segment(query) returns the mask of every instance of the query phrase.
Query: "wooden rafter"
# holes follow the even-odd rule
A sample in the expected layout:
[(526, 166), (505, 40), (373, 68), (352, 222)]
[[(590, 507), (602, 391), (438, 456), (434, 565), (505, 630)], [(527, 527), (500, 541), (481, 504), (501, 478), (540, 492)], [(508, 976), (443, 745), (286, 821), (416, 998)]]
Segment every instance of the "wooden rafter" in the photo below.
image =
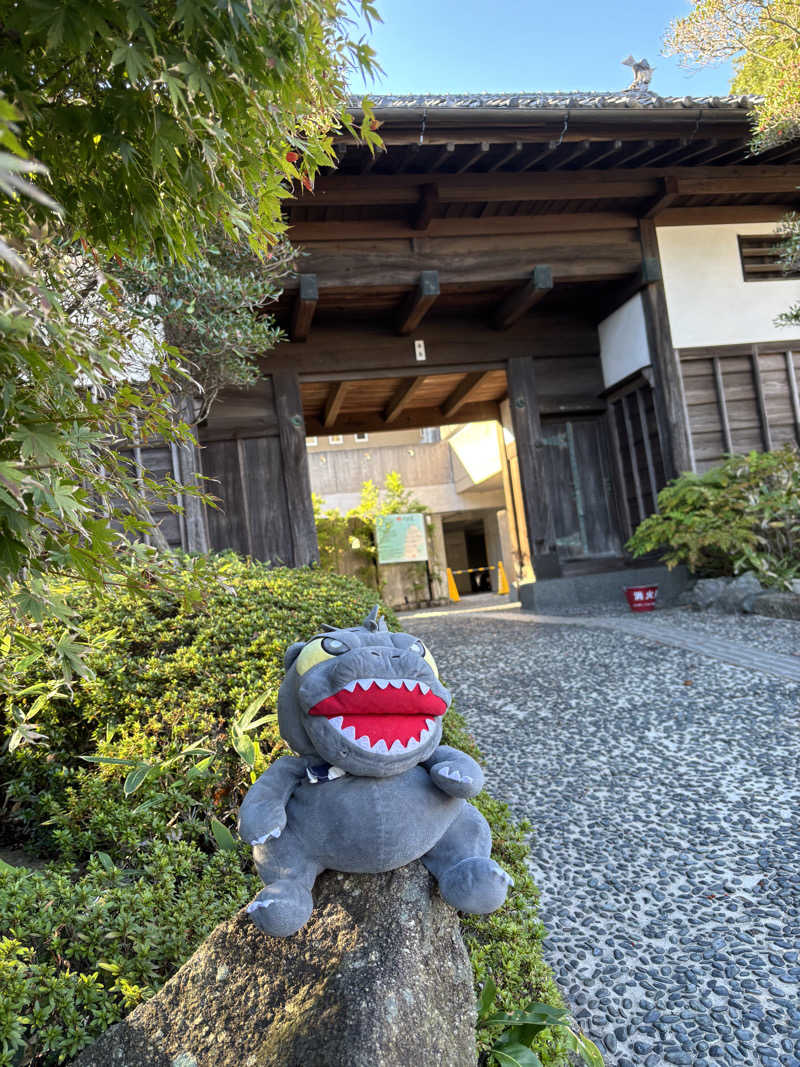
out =
[(543, 299), (553, 288), (552, 269), (548, 266), (535, 266), (528, 281), (509, 295), (497, 308), (493, 317), (493, 324), (496, 329), (503, 330), (508, 328), (529, 310)]
[(489, 372), (474, 372), (465, 375), (459, 384), (441, 405), (442, 415), (446, 418), (450, 418), (465, 405), (471, 402), (485, 381)]
[(467, 171), (479, 160), (491, 150), (491, 142), (484, 141), (479, 144), (466, 160), (454, 173), (461, 174)]
[(424, 270), (420, 274), (416, 288), (405, 300), (398, 313), (396, 324), (397, 334), (406, 335), (417, 327), (440, 293), (438, 272), (434, 270)]
[(456, 146), (454, 142), (447, 142), (435, 158), (430, 167), (431, 171), (437, 171), (442, 164), (453, 158)]
[(583, 155), (591, 149), (593, 143), (589, 140), (584, 140), (572, 146), (571, 150), (564, 155), (559, 156), (545, 167), (548, 170), (557, 170), (565, 166), (577, 158)]
[(300, 274), (299, 279), (298, 291), (293, 304), (290, 331), (291, 340), (298, 342), (306, 341), (309, 335), (310, 329), (318, 299), (317, 275), (313, 274)]
[(520, 172), (525, 172), (531, 168), (554, 151), (560, 146), (560, 141), (552, 140), (547, 143), (544, 147), (540, 147), (530, 158), (526, 160), (522, 167), (520, 168)]
[(595, 166), (602, 161), (606, 160), (610, 157), (620, 153), (623, 146), (623, 140), (614, 140), (610, 145), (606, 146), (601, 145), (601, 151), (590, 160), (591, 166)]
[(339, 381), (332, 384), (330, 391), (326, 400), (322, 421), (322, 425), (324, 429), (329, 430), (335, 423), (339, 416), (348, 389), (353, 383), (346, 381)]
[(411, 404), (415, 396), (421, 389), (426, 379), (421, 375), (403, 382), (399, 385), (384, 411), (383, 420), (387, 425), (395, 422), (398, 418)]
[(525, 143), (521, 141), (516, 141), (512, 147), (508, 149), (505, 153), (487, 169), (487, 174), (498, 170), (522, 152)]

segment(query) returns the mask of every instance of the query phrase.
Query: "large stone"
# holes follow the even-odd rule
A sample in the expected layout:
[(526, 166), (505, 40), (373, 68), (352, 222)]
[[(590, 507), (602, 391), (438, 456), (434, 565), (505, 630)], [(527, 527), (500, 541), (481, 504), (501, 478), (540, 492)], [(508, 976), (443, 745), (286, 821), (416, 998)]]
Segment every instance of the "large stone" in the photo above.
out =
[(800, 594), (793, 592), (766, 591), (753, 598), (751, 607), (752, 613), (775, 618), (800, 620)]
[(714, 608), (731, 614), (739, 613), (749, 609), (753, 598), (763, 592), (763, 587), (754, 573), (750, 572), (745, 572), (731, 581), (714, 605)]
[(698, 610), (704, 610), (712, 607), (722, 595), (730, 582), (730, 578), (699, 579), (692, 590), (692, 606)]
[(219, 926), (158, 994), (104, 1034), (73, 1061), (73, 1067), (359, 1067), (472, 1067), (476, 1063), (474, 995), (470, 962), (460, 935), (457, 913), (442, 901), (427, 870), (419, 862), (383, 875), (347, 875), (326, 871), (315, 884), (315, 910), (308, 924), (293, 937), (272, 938), (260, 933), (243, 911)]

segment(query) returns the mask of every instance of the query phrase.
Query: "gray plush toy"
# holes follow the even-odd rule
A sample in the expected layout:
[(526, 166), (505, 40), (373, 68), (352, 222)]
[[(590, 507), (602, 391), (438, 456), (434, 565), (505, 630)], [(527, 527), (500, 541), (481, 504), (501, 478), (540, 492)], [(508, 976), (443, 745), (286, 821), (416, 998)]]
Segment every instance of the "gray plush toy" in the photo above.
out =
[(482, 770), (469, 755), (440, 743), (442, 718), (452, 697), (439, 681), (434, 660), (422, 642), (406, 633), (389, 633), (375, 607), (359, 628), (329, 628), (309, 641), (292, 644), (285, 654), (286, 673), (278, 697), (279, 732), (298, 755), (280, 758), (263, 773), (248, 792), (240, 809), (239, 834), (253, 846), (255, 864), (265, 887), (247, 909), (255, 922), (267, 935), (288, 936), (305, 925), (314, 907), (311, 892), (317, 875), (325, 869), (366, 873), (389, 871), (419, 858), (436, 878), (442, 897), (458, 910), (487, 914), (504, 904), (511, 877), (490, 858), (491, 832), (485, 819), (465, 798), (476, 795), (483, 786)]

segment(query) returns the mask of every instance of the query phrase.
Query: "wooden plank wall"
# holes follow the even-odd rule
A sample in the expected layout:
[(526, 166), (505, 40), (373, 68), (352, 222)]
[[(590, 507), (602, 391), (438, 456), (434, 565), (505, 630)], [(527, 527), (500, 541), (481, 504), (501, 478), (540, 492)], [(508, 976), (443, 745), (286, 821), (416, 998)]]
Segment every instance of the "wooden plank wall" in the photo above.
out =
[(200, 432), (202, 472), (208, 492), (218, 499), (218, 507), (207, 509), (211, 550), (231, 550), (277, 565), (304, 566), (317, 558), (316, 532), (314, 528), (302, 413), (296, 375), (283, 371), (259, 382), (252, 389), (227, 392)]
[(696, 470), (702, 472), (721, 462), (725, 454), (772, 450), (790, 442), (800, 445), (800, 401), (797, 396), (800, 377), (800, 340), (785, 345), (767, 344), (724, 346), (718, 348), (684, 349), (679, 352)]
[[(119, 450), (121, 456), (129, 458), (135, 469), (156, 481), (163, 484), (168, 477), (177, 480), (177, 458), (175, 454), (175, 446), (162, 446), (150, 447), (137, 445)], [(151, 515), (170, 548), (186, 548), (184, 524), (180, 514), (170, 510), (166, 504), (148, 494)], [(180, 497), (170, 497), (175, 503), (181, 504)], [(144, 539), (149, 543), (149, 537)]]

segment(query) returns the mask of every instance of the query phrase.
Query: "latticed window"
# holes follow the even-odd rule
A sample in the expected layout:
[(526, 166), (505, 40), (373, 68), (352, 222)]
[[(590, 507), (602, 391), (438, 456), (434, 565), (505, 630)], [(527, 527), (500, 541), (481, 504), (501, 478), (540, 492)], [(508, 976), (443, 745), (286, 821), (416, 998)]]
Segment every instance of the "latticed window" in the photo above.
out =
[(744, 280), (749, 281), (781, 280), (800, 277), (800, 269), (785, 270), (781, 258), (783, 247), (779, 234), (742, 236), (738, 237), (740, 256)]

